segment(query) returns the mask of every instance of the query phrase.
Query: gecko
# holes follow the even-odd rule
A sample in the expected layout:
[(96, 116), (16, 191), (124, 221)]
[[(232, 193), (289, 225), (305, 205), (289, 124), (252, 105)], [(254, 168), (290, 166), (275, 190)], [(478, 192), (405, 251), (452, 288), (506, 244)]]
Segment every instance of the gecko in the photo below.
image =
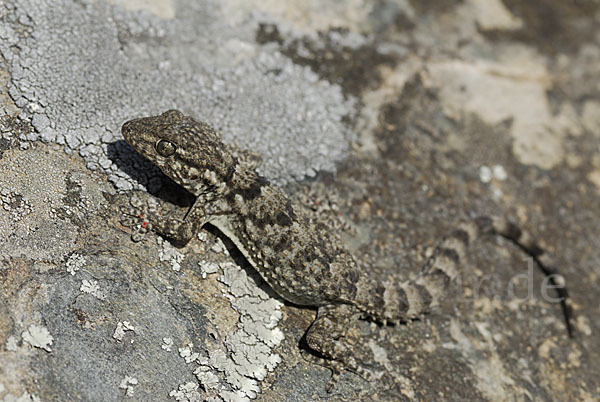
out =
[(568, 332), (572, 333), (572, 312), (564, 280), (553, 267), (551, 256), (538, 246), (531, 235), (506, 219), (482, 216), (461, 224), (438, 244), (416, 279), (399, 282), (391, 280), (381, 282), (371, 277), (328, 226), (312, 217), (285, 195), (282, 190), (257, 173), (255, 164), (243, 157), (243, 150), (223, 142), (220, 133), (209, 125), (177, 110), (169, 110), (160, 115), (133, 119), (123, 124), (122, 133), (126, 141), (137, 151), (156, 165), (169, 177), (197, 198), (184, 217), (170, 212), (163, 216), (144, 216), (151, 230), (183, 244), (187, 243), (205, 224), (210, 223), (229, 238), (251, 265), (277, 294), (288, 302), (317, 309), (316, 317), (304, 335), (305, 344), (318, 360), (333, 370), (329, 390), (343, 368), (360, 373), (361, 368), (353, 356), (352, 347), (344, 343), (344, 335), (357, 319), (394, 324), (418, 318), (440, 304), (450, 283), (460, 275), (467, 248), (478, 236), (489, 234), (498, 235), (511, 241), (531, 257), (551, 280), (559, 294)]

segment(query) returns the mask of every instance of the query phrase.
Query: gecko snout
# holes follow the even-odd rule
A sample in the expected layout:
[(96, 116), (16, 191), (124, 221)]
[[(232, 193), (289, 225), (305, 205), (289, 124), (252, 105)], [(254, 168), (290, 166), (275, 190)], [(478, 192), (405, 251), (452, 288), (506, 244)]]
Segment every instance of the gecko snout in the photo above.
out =
[(132, 125), (133, 127), (132, 121), (128, 121), (124, 123), (121, 130), (123, 137), (129, 142), (131, 137), (132, 129)]

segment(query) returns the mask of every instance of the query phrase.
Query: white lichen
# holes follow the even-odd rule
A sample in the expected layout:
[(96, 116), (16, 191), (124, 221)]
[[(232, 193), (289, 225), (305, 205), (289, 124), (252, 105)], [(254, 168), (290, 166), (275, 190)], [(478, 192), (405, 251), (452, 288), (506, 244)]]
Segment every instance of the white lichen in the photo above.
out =
[(191, 363), (197, 360), (199, 356), (200, 356), (198, 352), (193, 352), (193, 344), (189, 343), (189, 344), (184, 347), (185, 348), (180, 348), (178, 349), (180, 356), (184, 358), (186, 363)]
[(218, 254), (222, 254), (229, 255), (229, 253), (225, 245), (222, 241), (221, 239), (217, 239), (216, 241), (211, 248), (212, 251)]
[(502, 165), (496, 165), (492, 167), (492, 171), (493, 175), (497, 180), (502, 181), (506, 180), (507, 176), (507, 175), (506, 171)]
[(178, 390), (172, 390), (168, 395), (172, 397), (177, 401), (182, 402), (199, 402), (204, 400), (201, 395), (198, 391), (199, 385), (192, 382), (187, 382), (189, 383), (179, 385)]
[(50, 334), (46, 327), (34, 325), (30, 325), (27, 331), (22, 332), (22, 336), (23, 340), (31, 345), (31, 346), (46, 350), (47, 352), (51, 352), (53, 350), (49, 347), (53, 342), (54, 338)]
[(78, 271), (84, 266), (86, 262), (86, 258), (85, 257), (75, 253), (73, 253), (66, 262), (66, 266), (67, 272), (68, 272), (72, 275), (74, 275)]
[(132, 325), (127, 321), (122, 321), (124, 322), (118, 322), (117, 326), (114, 332), (113, 337), (115, 339), (119, 342), (122, 342), (123, 339), (126, 331), (135, 331), (135, 327)]
[(97, 281), (93, 280), (83, 280), (81, 285), (80, 290), (81, 291), (85, 293), (90, 294), (97, 298), (101, 300), (105, 300), (105, 296), (103, 292), (101, 291)]
[(10, 214), (15, 221), (20, 220), (32, 212), (32, 208), (31, 204), (28, 199), (24, 197), (13, 189), (2, 189), (0, 192), (0, 204), (4, 210)]
[(227, 401), (255, 399), (261, 391), (259, 383), (281, 362), (281, 358), (271, 350), (284, 339), (283, 333), (276, 326), (282, 317), (281, 310), (283, 303), (271, 297), (257, 286), (253, 279), (247, 276), (246, 272), (232, 262), (220, 263), (223, 274), (218, 280), (226, 285), (224, 296), (228, 298), (232, 306), (240, 315), (237, 331), (226, 337), (224, 344), (220, 347), (209, 348), (207, 357), (200, 357), (197, 362), (201, 365), (194, 373), (206, 391), (215, 390), (222, 399)]
[(492, 180), (493, 176), (492, 171), (489, 167), (484, 165), (480, 167), (479, 172), (480, 181), (483, 183), (488, 183)]
[(12, 335), (8, 337), (6, 343), (6, 349), (9, 351), (16, 351), (17, 349), (17, 344), (18, 342), (16, 337)]
[(131, 377), (127, 375), (126, 375), (119, 385), (119, 388), (122, 389), (126, 390), (126, 396), (130, 397), (134, 395), (134, 386), (138, 385), (138, 381), (135, 377)]
[(204, 279), (206, 278), (208, 274), (212, 274), (218, 272), (219, 268), (218, 264), (214, 262), (208, 262), (204, 260), (198, 263), (198, 264), (200, 268), (202, 278)]
[(194, 371), (194, 375), (195, 375), (206, 390), (211, 389), (215, 389), (219, 387), (220, 381), (219, 377), (214, 373), (212, 368), (208, 366), (209, 361), (206, 361), (205, 365), (200, 366)]
[(180, 271), (181, 265), (180, 265), (183, 260), (185, 255), (180, 252), (173, 246), (169, 242), (165, 240), (160, 237), (157, 237), (157, 242), (162, 248), (159, 252), (159, 259), (162, 261), (167, 261), (170, 263), (172, 270), (177, 272)]
[(240, 391), (231, 391), (223, 390), (220, 394), (221, 399), (226, 402), (249, 402), (250, 398), (244, 395), (244, 393)]
[(170, 352), (173, 345), (173, 339), (169, 337), (166, 337), (161, 340), (163, 340), (163, 344), (161, 345), (162, 349), (168, 352)]

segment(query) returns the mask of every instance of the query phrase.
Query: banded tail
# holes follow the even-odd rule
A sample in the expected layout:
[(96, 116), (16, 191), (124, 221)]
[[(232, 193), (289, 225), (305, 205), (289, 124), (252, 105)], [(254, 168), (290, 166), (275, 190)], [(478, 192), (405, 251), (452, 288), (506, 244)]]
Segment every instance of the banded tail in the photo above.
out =
[(440, 243), (426, 263), (421, 275), (416, 279), (399, 284), (386, 283), (384, 297), (386, 309), (380, 319), (392, 321), (403, 321), (416, 318), (437, 306), (444, 297), (451, 282), (457, 278), (460, 272), (461, 263), (464, 263), (466, 250), (469, 244), (480, 236), (488, 234), (500, 235), (515, 244), (533, 259), (549, 279), (551, 284), (556, 286), (559, 295), (569, 337), (573, 336), (573, 315), (568, 292), (564, 284), (564, 279), (553, 266), (552, 259), (542, 248), (537, 245), (531, 235), (505, 219), (499, 218), (480, 217), (471, 222), (463, 224)]

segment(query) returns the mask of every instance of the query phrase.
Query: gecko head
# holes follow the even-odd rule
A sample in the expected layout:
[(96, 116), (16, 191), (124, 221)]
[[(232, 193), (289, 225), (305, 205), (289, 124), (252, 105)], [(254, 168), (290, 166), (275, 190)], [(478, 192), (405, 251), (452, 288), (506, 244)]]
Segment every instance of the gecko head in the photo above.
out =
[(135, 119), (126, 122), (122, 127), (122, 133), (125, 139), (133, 148), (159, 167), (165, 174), (194, 194), (198, 192), (199, 186), (216, 186), (228, 180), (236, 163), (234, 158), (226, 149), (218, 132), (207, 124), (194, 119), (177, 110), (170, 110), (160, 115)]

